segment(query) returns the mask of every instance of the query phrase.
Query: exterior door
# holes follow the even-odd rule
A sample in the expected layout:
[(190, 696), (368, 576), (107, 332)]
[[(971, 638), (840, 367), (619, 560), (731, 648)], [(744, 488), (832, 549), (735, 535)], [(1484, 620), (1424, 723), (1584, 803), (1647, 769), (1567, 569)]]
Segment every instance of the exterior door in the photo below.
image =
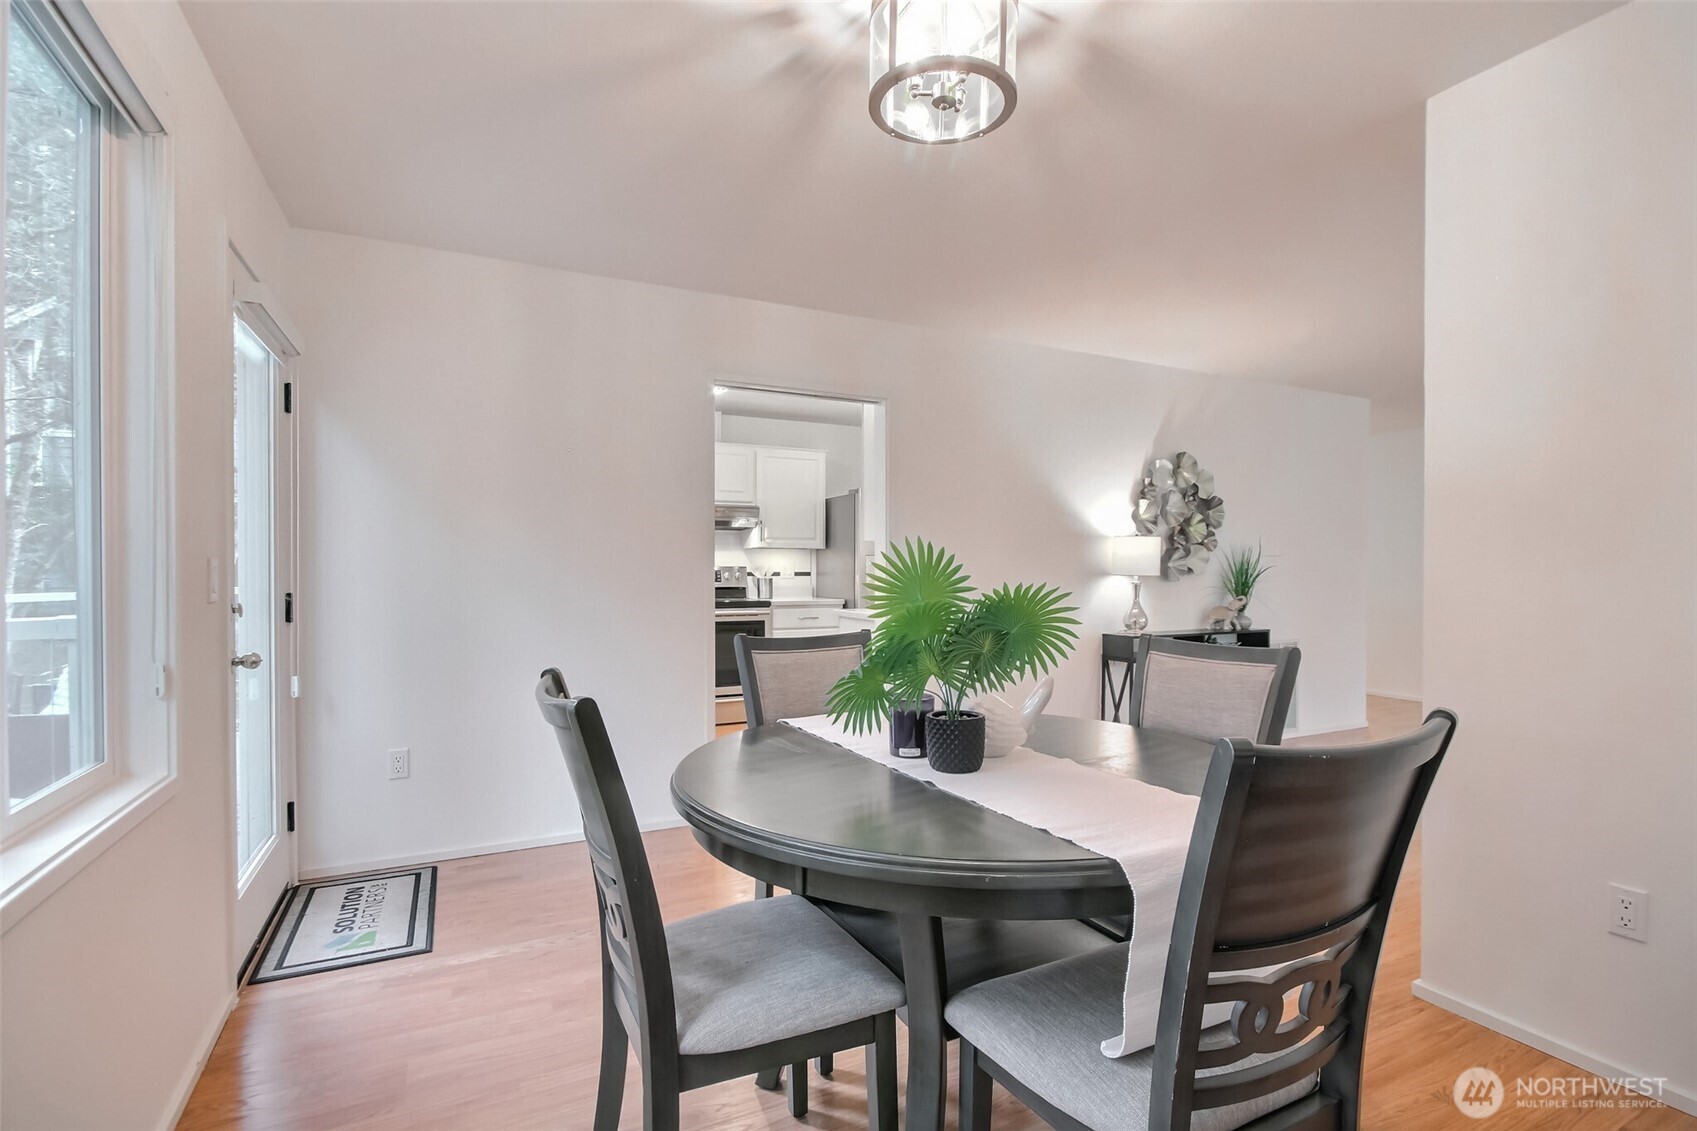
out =
[(286, 817), (293, 784), (292, 760), (286, 757), (292, 737), (292, 697), (284, 634), (287, 543), (291, 447), (283, 410), (282, 362), (255, 330), (239, 317), (235, 319), (234, 381), (233, 539), (228, 590), (232, 648), (230, 666), (237, 902), (233, 939), (236, 963), (241, 963), (255, 942), (281, 892), (294, 880), (294, 854)]

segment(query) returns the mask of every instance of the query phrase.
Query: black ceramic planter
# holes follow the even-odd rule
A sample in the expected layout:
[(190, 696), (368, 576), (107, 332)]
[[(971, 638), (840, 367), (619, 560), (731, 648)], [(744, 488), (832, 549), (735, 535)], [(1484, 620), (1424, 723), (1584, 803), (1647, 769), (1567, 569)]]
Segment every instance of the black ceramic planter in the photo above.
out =
[(934, 770), (945, 773), (974, 773), (983, 766), (985, 746), (985, 720), (982, 714), (975, 712), (962, 712), (957, 718), (949, 718), (946, 712), (934, 711), (925, 720), (925, 747), (927, 759)]

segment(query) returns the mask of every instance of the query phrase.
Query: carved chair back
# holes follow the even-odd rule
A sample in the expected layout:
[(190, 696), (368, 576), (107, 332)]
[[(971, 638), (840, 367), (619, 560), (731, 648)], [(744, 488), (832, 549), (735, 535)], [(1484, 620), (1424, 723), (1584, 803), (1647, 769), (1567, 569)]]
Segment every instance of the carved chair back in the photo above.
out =
[(586, 844), (597, 893), (603, 960), (616, 989), (611, 1001), (645, 1065), (678, 1057), (674, 990), (664, 928), (652, 876), (631, 802), (597, 705), (592, 698), (571, 698), (559, 670), (544, 670), (535, 694), (544, 716), (554, 728), (582, 814)]

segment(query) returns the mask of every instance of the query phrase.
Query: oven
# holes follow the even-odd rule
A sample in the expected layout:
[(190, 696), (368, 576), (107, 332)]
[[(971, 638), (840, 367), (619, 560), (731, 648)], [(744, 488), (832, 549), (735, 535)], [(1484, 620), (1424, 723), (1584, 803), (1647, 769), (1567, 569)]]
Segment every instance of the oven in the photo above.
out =
[(742, 691), (734, 643), (735, 637), (740, 634), (762, 637), (772, 635), (772, 612), (768, 607), (714, 608), (716, 686), (715, 697), (720, 699), (741, 697)]

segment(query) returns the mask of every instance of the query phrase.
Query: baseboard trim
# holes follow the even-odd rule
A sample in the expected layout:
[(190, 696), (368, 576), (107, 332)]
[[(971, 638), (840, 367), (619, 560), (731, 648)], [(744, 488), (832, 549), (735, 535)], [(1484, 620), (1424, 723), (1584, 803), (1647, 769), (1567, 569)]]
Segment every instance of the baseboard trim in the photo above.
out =
[(159, 1131), (172, 1131), (180, 1121), (221, 1034), (238, 1001), (238, 994), (232, 991), (227, 998), (222, 1011), (214, 1020), (200, 1043), (197, 1055), (178, 1084), (172, 1101), (165, 1114), (165, 1118), (158, 1124)]
[[(1415, 997), (1569, 1063), (1582, 1070), (1608, 1078), (1632, 1077), (1641, 1079), (1645, 1074), (1632, 1071), (1541, 1032), (1516, 1023), (1488, 1009), (1439, 989), (1422, 979), (1415, 979), (1411, 988)], [(1666, 1083), (1657, 1099), (1671, 1107), (1689, 1114), (1697, 1115), (1697, 1094)]]
[(1287, 728), (1283, 735), (1284, 739), (1309, 737), (1346, 731), (1366, 729), (1370, 724), (1364, 714), (1359, 720), (1340, 724), (1326, 724), (1315, 727), (1307, 727)]
[(1369, 689), (1366, 694), (1371, 697), (1385, 698), (1407, 702), (1424, 703), (1423, 695), (1402, 693)]
[[(376, 871), (438, 863), (443, 861), (580, 842), (585, 838), (580, 830), (551, 836), (427, 851), (374, 860), (358, 861), (301, 870), (298, 877), (302, 882)], [(682, 818), (672, 817), (658, 820), (639, 821), (639, 827), (644, 833), (680, 827), (684, 824)]]

